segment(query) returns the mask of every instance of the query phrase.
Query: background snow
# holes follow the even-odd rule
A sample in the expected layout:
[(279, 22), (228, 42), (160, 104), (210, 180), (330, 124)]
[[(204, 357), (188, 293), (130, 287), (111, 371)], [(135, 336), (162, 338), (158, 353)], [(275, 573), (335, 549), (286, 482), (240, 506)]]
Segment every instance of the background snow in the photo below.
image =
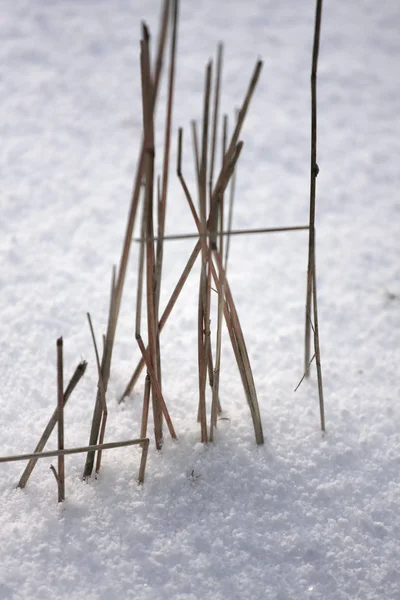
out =
[[(292, 393), (301, 375), (307, 233), (234, 239), (232, 243), (230, 278), (254, 368), (267, 443), (262, 449), (255, 446), (247, 406), (228, 345), (223, 357), (222, 400), (228, 421), (220, 421), (216, 445), (204, 448), (198, 442), (195, 371), (196, 279), (194, 275), (163, 335), (166, 398), (180, 440), (176, 445), (167, 439), (162, 453), (150, 452), (146, 484), (142, 490), (136, 486), (139, 451), (135, 448), (108, 451), (100, 479), (82, 484), (83, 456), (67, 457), (66, 503), (57, 507), (55, 483), (46, 460), (40, 461), (25, 491), (14, 490), (22, 464), (0, 465), (0, 597), (5, 599), (66, 598), (93, 600), (120, 598), (195, 600), (199, 598), (353, 599), (396, 599), (400, 596), (399, 423), (400, 282), (398, 260), (400, 114), (398, 73), (400, 6), (395, 1), (338, 2), (324, 6), (319, 71), (319, 115), (317, 212), (319, 308), (328, 433), (323, 439), (319, 433), (316, 376)], [(55, 339), (64, 335), (66, 379), (83, 356), (90, 366), (66, 409), (66, 438), (69, 446), (87, 443), (96, 383), (96, 370), (85, 314), (90, 309), (98, 337), (105, 326), (111, 265), (119, 260), (140, 136), (138, 48), (140, 18), (145, 18), (156, 36), (160, 2), (53, 1), (0, 3), (1, 206), (0, 271), (1, 455), (32, 450), (56, 402)], [(235, 227), (304, 224), (308, 218), (309, 156), (309, 88), (314, 2), (182, 2), (174, 130), (185, 125), (185, 173), (193, 183), (189, 121), (200, 116), (204, 66), (220, 39), (226, 41), (223, 102), (230, 115), (241, 101), (257, 56), (264, 58), (264, 68), (243, 135), (245, 147), (239, 162)], [(130, 438), (139, 432), (141, 386), (121, 407), (115, 403), (139, 357), (133, 335), (136, 252), (134, 248), (117, 338), (110, 392), (109, 440)], [(171, 179), (167, 232), (193, 230), (193, 224), (176, 181)], [(167, 299), (193, 243), (176, 241), (167, 247), (163, 302)], [(162, 118), (165, 94), (163, 89), (158, 110)]]

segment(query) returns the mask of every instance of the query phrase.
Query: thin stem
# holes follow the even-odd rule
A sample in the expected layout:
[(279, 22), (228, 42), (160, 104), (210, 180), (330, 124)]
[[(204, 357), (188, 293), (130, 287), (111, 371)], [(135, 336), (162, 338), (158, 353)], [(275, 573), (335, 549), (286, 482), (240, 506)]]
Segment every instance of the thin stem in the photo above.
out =
[[(110, 372), (114, 340), (122, 297), (131, 245), (137, 210), (145, 163), (145, 144), (143, 140), (139, 156), (135, 180), (133, 188), (130, 207), (123, 246), (115, 289), (115, 303), (112, 320), (108, 323), (105, 351), (103, 355), (102, 370), (105, 388), (107, 389)], [(154, 113), (162, 68), (168, 24), (169, 10), (169, 0), (164, 0), (161, 23), (161, 30), (157, 50), (154, 82), (152, 111)], [(101, 400), (98, 394), (96, 399), (90, 436), (90, 445), (96, 444), (99, 435), (101, 416)], [(87, 478), (92, 474), (94, 463), (94, 454), (89, 453), (86, 460), (83, 477)]]
[[(63, 340), (61, 336), (57, 341), (57, 395), (58, 417), (58, 450), (61, 451), (64, 449), (64, 407), (63, 384)], [(59, 454), (58, 461), (58, 468), (59, 488), (58, 501), (63, 502), (65, 498), (65, 469), (64, 456)]]
[[(142, 44), (142, 60), (141, 64), (142, 70), (143, 106), (144, 118), (144, 132), (146, 151), (146, 182), (145, 195), (146, 217), (146, 288), (147, 310), (147, 322), (150, 363), (156, 378), (160, 378), (157, 369), (156, 318), (155, 309), (154, 282), (155, 262), (153, 236), (154, 238), (153, 221), (154, 162), (154, 126), (152, 106), (152, 100), (153, 92), (150, 71), (149, 48), (146, 38)], [(162, 417), (157, 394), (152, 393), (155, 440), (157, 449), (162, 448)]]
[[(100, 391), (103, 408), (102, 421), (100, 431), (99, 442), (101, 445), (104, 441), (105, 432), (108, 415), (108, 412), (106, 400), (106, 396), (104, 384), (98, 350), (93, 327), (91, 319), (90, 313), (87, 313), (87, 316), (92, 337), (95, 354), (98, 373), (98, 387)], [(95, 469), (97, 474), (99, 472), (101, 465), (101, 451), (99, 451), (97, 455), (96, 467)]]
[[(304, 373), (296, 387), (295, 386), (294, 392), (296, 392), (302, 383), (303, 381), (306, 377), (306, 373)], [(310, 361), (309, 366), (310, 368), (311, 364), (315, 358), (315, 354), (314, 354)]]
[(145, 380), (144, 394), (143, 403), (142, 415), (141, 428), (140, 437), (145, 438), (147, 434), (147, 428), (149, 411), (150, 397), (151, 382), (149, 374), (147, 374)]
[[(227, 240), (226, 244), (225, 257), (225, 271), (227, 271), (228, 262), (231, 236), (236, 234), (232, 232), (233, 214), (234, 200), (236, 184), (236, 169), (232, 176), (230, 188), (229, 202), (228, 223)], [(263, 232), (267, 234), (267, 231)], [(282, 228), (279, 229), (282, 230)]]
[[(218, 267), (219, 271), (223, 276), (225, 284), (225, 288), (226, 300), (234, 329), (238, 350), (245, 370), (245, 374), (249, 392), (248, 399), (249, 405), (254, 427), (256, 440), (257, 444), (264, 444), (264, 439), (258, 402), (252, 371), (243, 334), (236, 309), (227, 279), (223, 267), (221, 258), (217, 252), (214, 252), (214, 257)], [(220, 283), (214, 265), (212, 267), (213, 276), (219, 293), (222, 293)]]
[[(225, 219), (224, 216), (224, 212), (225, 194), (221, 194), (220, 201), (220, 214), (219, 218), (220, 226), (219, 251), (222, 257), (223, 256), (224, 246), (224, 233), (223, 235), (224, 227), (224, 223)], [(225, 114), (223, 119), (222, 142), (222, 156), (221, 158), (222, 162), (221, 169), (224, 165), (224, 160), (226, 152), (227, 141), (228, 131), (228, 115)]]
[(192, 120), (191, 122), (192, 134), (192, 138), (193, 150), (194, 156), (195, 168), (197, 179), (199, 182), (200, 176), (200, 167), (199, 150), (198, 139), (196, 121)]
[(149, 355), (149, 351), (145, 347), (142, 338), (138, 336), (137, 341), (149, 374), (151, 380), (151, 384), (154, 392), (157, 398), (159, 404), (163, 413), (172, 438), (177, 440), (177, 437), (167, 408), (153, 367)]
[[(33, 454), (38, 454), (42, 452), (58, 420), (58, 404), (57, 407), (54, 411), (35, 449)], [(74, 373), (64, 393), (63, 401), (65, 407), (68, 400), (73, 391), (85, 372), (87, 365), (87, 361), (82, 361), (76, 368)], [(37, 462), (37, 459), (31, 457), (18, 483), (17, 487), (24, 489)]]
[(314, 261), (313, 266), (313, 296), (314, 318), (314, 342), (316, 362), (318, 385), (321, 429), (324, 433), (326, 429), (325, 424), (325, 417), (324, 402), (323, 389), (322, 374), (320, 350), (319, 332), (318, 319), (317, 296), (316, 269), (315, 258), (315, 251), (312, 256)]
[[(200, 241), (198, 241), (179, 279), (163, 313), (159, 322), (159, 330), (162, 331), (170, 315), (192, 269), (201, 249)], [(143, 356), (139, 361), (137, 366), (121, 397), (120, 397), (119, 402), (123, 401), (123, 398), (131, 394), (145, 364)]]
[(210, 204), (211, 200), (213, 185), (213, 181), (215, 161), (216, 149), (217, 134), (219, 111), (222, 66), (223, 56), (223, 44), (219, 42), (217, 53), (217, 63), (215, 83), (212, 128), (212, 139), (211, 154), (209, 178), (209, 192)]
[[(249, 235), (262, 234), (286, 232), (299, 231), (309, 231), (309, 225), (303, 225), (301, 226), (292, 226), (284, 227), (266, 228), (244, 229), (220, 231), (218, 233), (219, 236), (228, 236)], [(209, 231), (203, 234), (199, 233), (193, 233), (175, 234), (164, 236), (163, 241), (180, 241), (188, 239), (197, 239), (203, 237), (211, 237), (212, 233)], [(140, 243), (146, 238), (136, 238), (135, 241)], [(194, 206), (190, 193), (188, 192), (190, 199), (191, 206)], [(195, 221), (198, 220), (197, 213), (195, 211)], [(154, 237), (152, 241), (157, 241), (158, 237)]]
[(316, 194), (316, 180), (319, 170), (317, 163), (317, 74), (320, 34), (322, 10), (322, 0), (316, 0), (316, 7), (311, 76), (311, 149), (310, 172), (310, 197), (309, 220), (309, 241), (308, 256), (307, 279), (305, 330), (305, 354), (304, 359), (306, 376), (309, 377), (310, 347), (310, 341), (311, 333), (308, 315), (311, 313), (313, 267), (315, 247), (315, 216)]
[(145, 472), (147, 459), (149, 444), (149, 439), (147, 439), (143, 441), (142, 446), (142, 456), (140, 464), (138, 481), (139, 485), (144, 483)]
[(143, 444), (146, 440), (140, 438), (138, 439), (133, 439), (125, 441), (111, 442), (93, 445), (59, 450), (47, 451), (36, 453), (32, 453), (0, 457), (0, 463), (23, 461), (34, 459), (37, 460), (43, 458), (47, 458), (90, 452), (94, 452), (99, 449), (104, 450), (113, 448), (126, 447), (126, 446)]

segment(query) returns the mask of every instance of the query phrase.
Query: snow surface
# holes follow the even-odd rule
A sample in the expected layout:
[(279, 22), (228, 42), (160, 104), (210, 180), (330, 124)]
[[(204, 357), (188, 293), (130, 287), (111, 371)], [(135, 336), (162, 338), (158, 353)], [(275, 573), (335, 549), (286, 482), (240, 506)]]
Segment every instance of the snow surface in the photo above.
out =
[[(301, 376), (307, 244), (306, 232), (233, 239), (229, 273), (255, 374), (266, 439), (265, 447), (255, 447), (250, 417), (228, 342), (224, 346), (221, 383), (224, 414), (215, 445), (201, 446), (196, 418), (196, 274), (192, 277), (163, 334), (164, 391), (180, 441), (166, 440), (162, 453), (150, 449), (145, 487), (136, 486), (140, 453), (137, 447), (107, 451), (99, 479), (82, 483), (83, 455), (67, 457), (66, 502), (58, 506), (55, 482), (46, 459), (39, 462), (25, 491), (14, 489), (24, 463), (0, 465), (0, 599), (5, 600), (61, 598), (96, 600), (120, 598), (145, 600), (248, 599), (397, 600), (400, 596), (399, 360), (400, 356), (399, 186), (400, 124), (399, 84), (400, 4), (394, 0), (335, 1), (324, 6), (318, 86), (319, 104), (317, 239), (320, 325), (328, 434), (319, 433), (316, 375), (292, 392)], [(56, 337), (64, 335), (66, 379), (83, 356), (90, 366), (65, 411), (67, 446), (87, 444), (97, 379), (86, 313), (91, 312), (98, 338), (105, 327), (111, 266), (119, 260), (140, 138), (141, 122), (138, 53), (141, 17), (146, 19), (155, 35), (158, 29), (159, 1), (0, 0), (1, 269), (0, 273), (1, 455), (32, 451), (56, 403)], [(314, 2), (182, 1), (174, 128), (185, 126), (185, 172), (193, 187), (189, 121), (200, 116), (204, 66), (221, 38), (226, 44), (222, 102), (231, 116), (242, 98), (258, 55), (266, 61), (243, 134), (245, 145), (240, 161), (234, 227), (306, 224), (308, 217), (310, 118), (309, 80), (314, 12)], [(137, 250), (134, 246), (118, 330), (109, 395), (108, 441), (138, 436), (143, 382), (121, 406), (116, 403), (139, 357), (133, 333)], [(194, 243), (173, 241), (166, 247), (163, 306)], [(172, 175), (167, 232), (195, 230), (182, 193)], [(158, 114), (162, 118), (166, 90), (162, 91)]]

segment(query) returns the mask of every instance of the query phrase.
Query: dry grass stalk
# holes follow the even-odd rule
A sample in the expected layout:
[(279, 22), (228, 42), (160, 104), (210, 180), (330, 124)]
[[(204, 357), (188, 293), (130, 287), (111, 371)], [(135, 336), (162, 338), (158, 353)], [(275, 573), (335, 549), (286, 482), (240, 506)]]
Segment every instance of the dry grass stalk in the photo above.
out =
[(62, 497), (63, 493), (63, 492), (60, 479), (58, 475), (57, 471), (53, 465), (49, 465), (51, 466), (49, 467), (53, 474), (55, 478), (57, 484), (58, 494), (58, 502), (61, 502), (60, 497)]
[[(257, 443), (262, 444), (263, 442), (261, 423), (259, 416), (257, 399), (254, 407), (254, 393), (251, 384), (250, 379), (252, 379), (251, 368), (249, 369), (245, 363), (243, 348), (243, 342), (240, 336), (237, 335), (237, 323), (234, 319), (230, 310), (228, 303), (224, 301), (223, 311), (227, 328), (241, 378), (246, 397), (251, 413), (256, 436)], [(214, 266), (213, 267), (213, 275), (218, 292), (222, 297), (222, 289), (221, 284)]]
[[(157, 350), (156, 335), (157, 327), (155, 309), (155, 283), (154, 279), (155, 267), (154, 244), (152, 240), (154, 236), (153, 211), (154, 171), (154, 113), (152, 109), (153, 101), (153, 93), (150, 68), (149, 43), (149, 36), (147, 31), (144, 27), (143, 38), (141, 45), (141, 60), (143, 103), (144, 132), (146, 159), (145, 211), (146, 215), (146, 288), (147, 310), (147, 320), (149, 355), (150, 365), (159, 384), (159, 375), (157, 371)], [(157, 449), (162, 448), (162, 415), (157, 394), (152, 393), (152, 398), (155, 440)]]
[[(136, 309), (135, 338), (138, 339), (141, 335), (142, 302), (143, 288), (144, 256), (145, 258), (145, 244), (144, 246), (147, 219), (146, 210), (146, 204), (144, 200), (143, 205), (141, 231), (142, 241), (140, 247), (138, 266), (138, 277), (137, 288)], [(143, 402), (141, 428), (140, 438), (145, 438), (147, 435), (147, 429), (149, 409), (151, 385), (150, 376), (146, 374)]]
[(146, 465), (148, 452), (149, 444), (149, 439), (147, 439), (142, 442), (142, 455), (140, 464), (138, 482), (139, 484), (143, 484), (144, 482)]
[[(212, 122), (212, 138), (211, 153), (209, 175), (209, 194), (210, 202), (211, 204), (211, 199), (213, 187), (213, 180), (216, 155), (217, 132), (218, 126), (219, 110), (221, 87), (222, 66), (223, 56), (223, 44), (219, 42), (217, 52), (217, 64), (214, 91), (213, 117)], [(225, 152), (223, 151), (223, 156)]]
[[(99, 382), (92, 422), (90, 437), (90, 445), (95, 445), (98, 441), (101, 430), (105, 431), (105, 423), (103, 426), (105, 400), (110, 372), (111, 358), (116, 326), (117, 317), (116, 310), (116, 267), (113, 266), (111, 282), (107, 334), (103, 340), (103, 352), (101, 364), (101, 384), (99, 377)], [(95, 457), (95, 453), (88, 453), (85, 464), (83, 476), (84, 479), (91, 475), (93, 470)]]
[(139, 438), (130, 440), (114, 442), (109, 442), (101, 444), (97, 444), (92, 446), (86, 446), (59, 450), (45, 451), (37, 453), (30, 453), (0, 457), (0, 463), (24, 461), (33, 459), (36, 460), (43, 458), (49, 458), (89, 452), (94, 452), (98, 450), (105, 450), (115, 448), (124, 447), (132, 445), (141, 445), (147, 440)]
[[(219, 251), (222, 257), (223, 256), (224, 244), (224, 235), (223, 233), (225, 225), (224, 224), (225, 220), (224, 215), (225, 211), (224, 207), (225, 201), (225, 194), (221, 194), (220, 201), (220, 213), (219, 217), (220, 225)], [(223, 118), (222, 140), (221, 167), (222, 169), (224, 164), (224, 159), (226, 152), (227, 141), (228, 131), (228, 116), (225, 114)]]
[[(286, 226), (286, 227), (239, 229), (222, 231), (218, 231), (218, 236), (222, 237), (244, 235), (251, 235), (286, 232), (303, 231), (309, 231), (309, 225), (300, 225), (298, 226)], [(208, 230), (204, 235), (197, 233), (189, 233), (165, 235), (163, 239), (165, 241), (180, 241), (188, 239), (200, 239), (203, 237), (211, 237), (212, 233)], [(135, 241), (140, 244), (146, 238), (136, 238)], [(197, 212), (195, 214), (195, 221), (198, 221)], [(152, 241), (158, 241), (157, 236)], [(191, 198), (190, 192), (188, 193)]]
[(144, 262), (145, 252), (146, 228), (146, 205), (144, 201), (143, 205), (143, 209), (141, 229), (141, 241), (139, 254), (138, 261), (138, 279), (137, 284), (136, 307), (135, 336), (140, 335), (141, 333), (142, 300), (143, 292), (143, 282)]
[(325, 433), (325, 417), (324, 402), (323, 391), (322, 374), (320, 350), (318, 317), (316, 271), (315, 250), (313, 256), (313, 296), (314, 322), (314, 326), (313, 330), (314, 334), (314, 342), (316, 366), (317, 370), (318, 388), (319, 398), (320, 418), (321, 430)]
[[(141, 184), (143, 176), (145, 163), (145, 146), (143, 142), (140, 152), (127, 223), (123, 246), (115, 289), (115, 302), (112, 319), (108, 323), (105, 348), (102, 363), (102, 371), (105, 389), (107, 389), (109, 377), (116, 329), (122, 297), (135, 222), (139, 199)], [(170, 4), (169, 0), (164, 0), (161, 22), (161, 29), (156, 56), (156, 61), (153, 91), (152, 113), (154, 112), (162, 67), (168, 26)], [(100, 394), (97, 394), (90, 436), (90, 445), (95, 445), (98, 439), (102, 411)], [(86, 460), (83, 477), (88, 477), (92, 474), (94, 462), (94, 454), (89, 454)]]
[[(172, 311), (179, 296), (190, 273), (196, 261), (201, 249), (200, 241), (198, 241), (184, 269), (180, 278), (177, 283), (164, 311), (159, 322), (159, 330), (162, 331)], [(130, 395), (139, 378), (145, 364), (144, 358), (142, 357), (139, 362), (119, 401), (120, 403), (123, 399), (123, 398)]]
[[(182, 153), (183, 133), (183, 129), (179, 127), (178, 136), (178, 147), (177, 170), (177, 175), (182, 187), (189, 205), (192, 215), (195, 221), (197, 227), (200, 229), (200, 224), (196, 209), (193, 202), (192, 197), (189, 190), (182, 172)], [(199, 168), (198, 171), (199, 174)]]
[(137, 341), (150, 377), (151, 381), (152, 389), (156, 397), (165, 418), (170, 434), (173, 439), (177, 439), (177, 438), (169, 413), (167, 408), (153, 367), (149, 356), (149, 352), (146, 348), (141, 337), (137, 337)]
[(196, 120), (192, 120), (191, 122), (192, 134), (192, 139), (194, 158), (195, 166), (195, 170), (198, 182), (200, 178), (200, 166), (199, 149)]
[[(170, 58), (166, 120), (164, 150), (162, 178), (162, 186), (161, 191), (159, 184), (158, 221), (158, 236), (156, 261), (155, 278), (155, 321), (158, 325), (163, 259), (163, 240), (161, 239), (164, 234), (167, 202), (167, 197), (169, 170), (171, 138), (172, 116), (174, 88), (176, 57), (177, 36), (178, 24), (179, 0), (173, 0), (171, 5), (172, 11), (172, 36), (170, 50)], [(160, 386), (162, 390), (161, 362), (160, 341), (160, 332), (158, 326), (156, 328), (156, 347), (157, 369)]]
[(220, 289), (218, 295), (218, 310), (217, 323), (216, 346), (216, 353), (213, 385), (212, 392), (211, 417), (210, 420), (210, 442), (214, 441), (214, 429), (217, 425), (217, 421), (218, 413), (221, 412), (221, 407), (219, 401), (219, 389), (221, 360), (222, 338), (222, 328), (223, 312), (225, 300), (224, 293), (225, 286), (224, 285), (224, 277), (223, 273), (219, 272)]
[(263, 64), (262, 60), (258, 60), (255, 67), (244, 101), (241, 108), (238, 113), (237, 118), (236, 124), (226, 155), (227, 160), (232, 155), (238, 142), (240, 134), (247, 112), (249, 106), (254, 92), (257, 85)]
[[(294, 388), (294, 392), (296, 392), (302, 383), (303, 381), (306, 377), (306, 373), (304, 373), (296, 387)], [(315, 354), (314, 354), (310, 361), (309, 366), (311, 366), (311, 364), (315, 358)]]
[[(74, 373), (64, 393), (63, 399), (64, 407), (65, 407), (68, 400), (73, 391), (85, 372), (87, 365), (87, 361), (82, 361), (76, 368)], [(42, 452), (58, 420), (58, 406), (57, 406), (44, 431), (34, 451), (34, 455)], [(34, 468), (37, 462), (37, 459), (32, 458), (28, 463), (18, 483), (17, 487), (21, 488), (25, 487)]]
[[(57, 396), (58, 418), (58, 450), (61, 451), (64, 449), (64, 406), (63, 383), (63, 340), (61, 336), (57, 341)], [(58, 501), (61, 502), (65, 500), (65, 464), (63, 455), (59, 455), (58, 460), (58, 468), (59, 488)]]
[[(140, 466), (138, 482), (143, 484), (149, 443), (149, 439), (144, 439), (140, 438), (138, 439), (125, 440), (116, 442), (111, 442), (89, 446), (80, 447), (49, 451), (27, 454), (15, 455), (0, 457), (0, 463), (24, 461), (28, 460), (37, 462), (38, 459), (43, 458), (48, 458), (57, 457), (88, 452), (94, 453), (97, 451), (125, 447), (133, 445), (141, 445), (143, 449)], [(51, 465), (50, 467), (58, 484), (59, 494), (61, 493), (60, 483), (60, 479), (55, 468)]]
[[(211, 150), (209, 174), (209, 204), (211, 207), (211, 200), (213, 185), (214, 172), (216, 157), (217, 135), (219, 115), (219, 110), (221, 90), (222, 65), (223, 57), (223, 44), (219, 42), (217, 50), (217, 63), (215, 79), (214, 92), (213, 114), (212, 121), (212, 131)], [(209, 384), (212, 391), (214, 388), (214, 371), (211, 339), (208, 348), (208, 364)], [(208, 284), (211, 288), (211, 277), (209, 272), (208, 277)], [(217, 412), (220, 407), (219, 400), (218, 398), (217, 407)], [(209, 253), (209, 261), (211, 260), (211, 256)]]
[(316, 0), (316, 7), (313, 48), (311, 78), (311, 144), (310, 179), (310, 197), (309, 220), (309, 239), (308, 256), (307, 279), (306, 305), (305, 328), (305, 352), (304, 361), (306, 377), (309, 377), (310, 351), (310, 345), (311, 331), (309, 317), (311, 313), (313, 274), (314, 257), (315, 249), (315, 215), (316, 193), (316, 180), (319, 170), (317, 163), (317, 74), (320, 34), (322, 10), (322, 0)]
[[(229, 202), (228, 216), (227, 233), (227, 237), (224, 262), (225, 267), (225, 271), (227, 271), (228, 261), (229, 256), (230, 244), (232, 234), (233, 212), (234, 202), (236, 183), (236, 169), (233, 173), (230, 185)], [(221, 258), (223, 255), (221, 251)]]
[[(222, 337), (222, 333), (223, 315), (225, 299), (225, 287), (224, 274), (219, 271), (218, 273), (220, 284), (220, 293), (218, 293), (217, 331), (216, 338), (216, 354), (214, 374), (214, 384), (212, 392), (211, 418), (210, 421), (210, 441), (214, 441), (214, 429), (217, 425), (217, 417), (222, 411), (219, 396), (220, 373), (221, 365)], [(220, 195), (219, 242), (219, 246), (218, 250), (221, 256), (223, 255), (223, 235), (222, 235), (224, 224), (224, 193)], [(224, 119), (222, 147), (222, 159), (225, 155), (226, 150), (227, 128), (228, 122), (226, 117)]]
[[(104, 384), (98, 350), (95, 336), (91, 318), (90, 313), (87, 313), (87, 316), (91, 333), (94, 349), (98, 374), (98, 388), (100, 392), (103, 412), (102, 417), (99, 440), (99, 442), (101, 445), (104, 441), (105, 432), (108, 415), (108, 411), (107, 406), (105, 389)], [(96, 465), (95, 469), (97, 474), (99, 472), (101, 465), (101, 451), (99, 451), (97, 455)]]
[[(210, 106), (211, 85), (212, 69), (212, 63), (209, 62), (206, 69), (206, 74), (204, 96), (203, 118), (202, 137), (202, 147), (200, 167), (199, 178), (199, 190), (200, 226), (200, 233), (206, 233), (207, 225), (207, 181), (208, 149), (209, 118)], [(206, 240), (204, 240), (203, 250), (206, 251)], [(206, 262), (206, 257), (204, 254), (204, 259)]]
[[(214, 257), (218, 268), (218, 272), (223, 275), (225, 287), (226, 303), (229, 309), (230, 321), (233, 328), (235, 338), (238, 352), (241, 360), (242, 366), (240, 366), (238, 360), (239, 369), (243, 378), (242, 367), (244, 371), (246, 383), (245, 389), (253, 422), (257, 444), (263, 444), (264, 440), (257, 396), (251, 367), (244, 338), (239, 319), (227, 279), (223, 267), (221, 258), (218, 252), (214, 252)], [(213, 276), (219, 293), (222, 293), (222, 291), (216, 270), (213, 266)]]
[(148, 419), (149, 412), (150, 398), (151, 382), (149, 374), (147, 374), (145, 380), (144, 393), (142, 413), (141, 428), (140, 437), (144, 439), (147, 435), (147, 431)]
[[(209, 264), (210, 253), (206, 238), (201, 236), (202, 252), (202, 261), (199, 286), (198, 319), (198, 361), (199, 383), (199, 403), (198, 414), (200, 418), (201, 432), (201, 441), (205, 443), (208, 439), (206, 408), (206, 384), (210, 337), (209, 323), (210, 319), (210, 307)], [(208, 147), (209, 117), (210, 107), (212, 64), (208, 63), (206, 71), (204, 98), (202, 138), (202, 148), (198, 183), (199, 193), (200, 233), (205, 234), (207, 229), (207, 181)]]

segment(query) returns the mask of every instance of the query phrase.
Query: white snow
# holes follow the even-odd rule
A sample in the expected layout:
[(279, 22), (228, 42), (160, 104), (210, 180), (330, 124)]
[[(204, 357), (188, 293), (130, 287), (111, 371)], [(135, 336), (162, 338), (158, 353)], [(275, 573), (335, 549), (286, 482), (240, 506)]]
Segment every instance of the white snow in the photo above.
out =
[[(324, 5), (318, 81), (318, 103), (317, 262), (322, 360), (328, 434), (320, 436), (316, 372), (293, 393), (303, 371), (302, 361), (307, 250), (307, 232), (233, 238), (229, 275), (253, 365), (266, 439), (264, 448), (255, 445), (250, 416), (227, 338), (223, 344), (221, 399), (227, 420), (220, 421), (215, 445), (201, 446), (196, 418), (196, 317), (197, 270), (192, 276), (162, 336), (165, 397), (180, 440), (175, 444), (167, 436), (161, 453), (150, 447), (145, 486), (136, 485), (140, 453), (137, 447), (105, 451), (100, 478), (82, 483), (83, 455), (66, 457), (66, 502), (59, 506), (50, 460), (40, 460), (25, 490), (15, 490), (24, 463), (0, 464), (0, 596), (1, 600), (72, 599), (204, 600), (249, 599), (397, 600), (400, 596), (399, 360), (400, 348), (399, 192), (400, 116), (399, 93), (400, 5), (392, 0), (335, 1)], [(82, 357), (89, 361), (88, 371), (71, 398), (65, 412), (67, 447), (87, 444), (98, 377), (85, 313), (90, 310), (98, 339), (106, 326), (111, 265), (119, 261), (141, 133), (141, 105), (138, 51), (141, 18), (148, 22), (155, 40), (158, 29), (159, 1), (1, 1), (0, 6), (0, 171), (1, 175), (0, 298), (0, 456), (32, 451), (56, 404), (56, 337), (64, 336), (66, 380)], [(189, 121), (201, 115), (204, 68), (221, 38), (225, 43), (223, 103), (231, 118), (243, 98), (256, 59), (262, 57), (265, 64), (242, 136), (245, 144), (239, 164), (234, 227), (308, 224), (310, 128), (310, 79), (314, 2), (182, 1), (174, 128), (185, 127), (185, 175), (194, 187)], [(118, 330), (110, 385), (107, 442), (138, 436), (143, 381), (122, 405), (116, 403), (140, 355), (133, 335), (137, 250), (134, 244)], [(174, 135), (167, 233), (194, 231), (192, 219), (174, 174), (176, 139)], [(162, 299), (164, 305), (194, 244), (190, 241), (168, 243)], [(163, 87), (158, 112), (161, 122), (166, 98)], [(159, 151), (164, 137), (160, 128), (157, 140)], [(47, 448), (57, 446), (55, 433)]]

